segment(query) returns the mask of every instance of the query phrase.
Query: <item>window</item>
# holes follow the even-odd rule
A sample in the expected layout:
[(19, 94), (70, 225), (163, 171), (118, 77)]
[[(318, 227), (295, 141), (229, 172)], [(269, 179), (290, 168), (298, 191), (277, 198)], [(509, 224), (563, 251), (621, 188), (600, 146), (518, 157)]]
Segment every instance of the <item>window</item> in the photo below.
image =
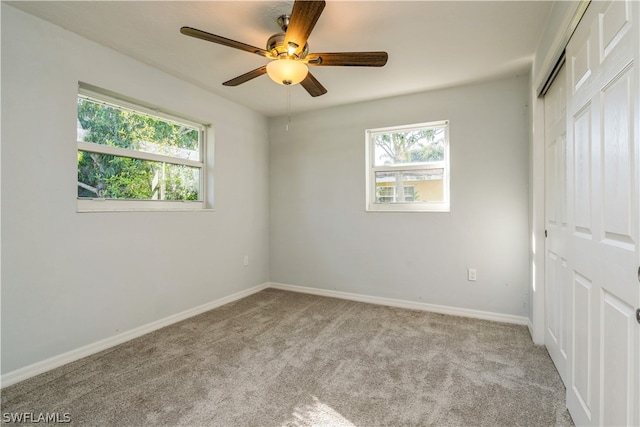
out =
[(449, 154), (448, 121), (427, 123), (370, 130), (366, 130), (367, 166), (367, 211), (449, 211)]
[(205, 125), (132, 101), (123, 99), (80, 86), (77, 103), (77, 187), (78, 211), (111, 210), (200, 209), (205, 207)]

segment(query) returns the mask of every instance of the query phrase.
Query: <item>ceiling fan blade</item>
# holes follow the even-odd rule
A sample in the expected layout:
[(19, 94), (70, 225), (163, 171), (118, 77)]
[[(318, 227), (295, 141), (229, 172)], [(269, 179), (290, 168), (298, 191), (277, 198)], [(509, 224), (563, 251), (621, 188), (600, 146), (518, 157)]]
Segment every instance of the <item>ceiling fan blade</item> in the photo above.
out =
[[(288, 27), (286, 31), (284, 43), (285, 48), (289, 49), (289, 54), (298, 55), (302, 52), (309, 36), (321, 14), (325, 6), (325, 0), (318, 1), (296, 0), (294, 3)], [(292, 50), (295, 46), (295, 51)]]
[(271, 55), (266, 50), (224, 37), (216, 35), (190, 27), (185, 26), (180, 29), (181, 34), (193, 37), (241, 50), (257, 54), (264, 57), (271, 58)]
[(351, 52), (329, 53), (312, 53), (307, 56), (308, 64), (312, 66), (356, 66), (377, 67), (381, 67), (385, 65), (388, 59), (388, 54), (385, 52), (378, 51), (374, 52)]
[(310, 72), (309, 72), (304, 80), (300, 83), (309, 94), (313, 97), (320, 96), (328, 92)]
[(265, 65), (235, 78), (230, 80), (223, 83), (223, 85), (228, 86), (237, 86), (250, 80), (260, 76), (267, 73)]

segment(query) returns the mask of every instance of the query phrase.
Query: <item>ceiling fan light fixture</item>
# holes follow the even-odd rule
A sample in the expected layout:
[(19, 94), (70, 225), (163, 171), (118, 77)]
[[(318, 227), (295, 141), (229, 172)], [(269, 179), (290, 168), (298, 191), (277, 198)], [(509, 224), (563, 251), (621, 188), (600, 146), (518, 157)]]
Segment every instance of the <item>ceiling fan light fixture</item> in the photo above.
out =
[(303, 81), (306, 77), (308, 73), (308, 68), (306, 64), (302, 62), (287, 58), (281, 58), (283, 59), (272, 60), (266, 67), (267, 73), (274, 82), (284, 85), (294, 85)]

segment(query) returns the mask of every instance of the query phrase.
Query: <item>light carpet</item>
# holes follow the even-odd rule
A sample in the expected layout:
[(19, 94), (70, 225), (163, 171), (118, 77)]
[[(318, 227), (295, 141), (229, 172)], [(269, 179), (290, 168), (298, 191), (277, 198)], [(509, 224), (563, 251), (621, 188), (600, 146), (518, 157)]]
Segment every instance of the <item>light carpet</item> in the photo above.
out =
[(470, 425), (515, 426), (573, 425), (565, 406), (565, 389), (544, 347), (533, 345), (527, 327), (375, 305), (271, 289), (266, 290), (1, 390), (3, 421), (9, 413), (69, 413), (71, 425), (94, 426), (178, 425), (189, 426), (466, 426)]

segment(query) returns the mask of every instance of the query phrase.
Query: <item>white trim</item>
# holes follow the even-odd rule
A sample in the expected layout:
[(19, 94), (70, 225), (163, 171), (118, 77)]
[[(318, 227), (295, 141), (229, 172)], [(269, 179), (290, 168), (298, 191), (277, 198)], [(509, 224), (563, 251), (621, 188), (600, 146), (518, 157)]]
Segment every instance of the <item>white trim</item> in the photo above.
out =
[(530, 203), (530, 230), (531, 236), (529, 241), (530, 245), (530, 278), (529, 282), (531, 295), (531, 309), (532, 339), (535, 344), (544, 344), (545, 300), (545, 250), (546, 240), (544, 235), (545, 225), (545, 148), (544, 131), (545, 127), (544, 114), (544, 97), (538, 98), (532, 90), (531, 98), (532, 120), (530, 132), (531, 141), (530, 154), (530, 190), (531, 194)]
[(549, 80), (557, 64), (562, 57), (567, 44), (590, 3), (590, 0), (579, 0), (574, 8), (570, 8), (566, 13), (555, 37), (548, 49), (541, 66), (537, 78), (532, 87), (535, 92), (536, 96), (542, 96), (544, 90), (548, 88), (551, 82)]
[(152, 117), (180, 125), (185, 124), (201, 130), (211, 126), (211, 125), (201, 120), (183, 115), (146, 102), (91, 85), (83, 82), (78, 82), (78, 92), (83, 98), (119, 109), (126, 109), (135, 112), (140, 112)]
[(381, 128), (371, 129), (366, 130), (367, 133), (371, 135), (382, 134), (392, 132), (397, 132), (405, 130), (407, 131), (416, 129), (417, 128), (425, 129), (430, 128), (437, 128), (449, 125), (449, 120), (439, 120), (437, 121), (428, 122), (413, 124), (408, 124)]
[(164, 327), (246, 297), (268, 288), (268, 282), (204, 304), (167, 317), (116, 335), (27, 366), (4, 374), (0, 378), (0, 387), (5, 387), (67, 364), (131, 340)]
[(434, 169), (446, 169), (446, 161), (430, 161), (432, 162), (414, 163), (406, 163), (391, 165), (382, 165), (373, 167), (376, 172), (393, 172), (398, 171), (402, 172), (407, 171), (418, 171)]
[(203, 169), (204, 167), (204, 162), (187, 159), (171, 156), (153, 153), (101, 144), (79, 141), (77, 141), (78, 150), (88, 152), (138, 159), (156, 162), (168, 163), (178, 165), (183, 165)]
[(316, 288), (270, 282), (266, 285), (270, 288), (336, 298), (380, 305), (431, 312), (456, 316), (473, 318), (520, 325), (527, 325), (529, 321), (527, 317), (454, 307), (404, 300), (381, 297)]
[(448, 204), (432, 202), (398, 202), (396, 203), (371, 203), (366, 210), (368, 212), (402, 212), (406, 213), (423, 212), (450, 212), (450, 205)]
[(211, 212), (215, 210), (206, 208), (205, 202), (201, 201), (191, 201), (187, 200), (181, 201), (153, 200), (106, 199), (96, 198), (77, 198), (77, 213), (108, 212), (177, 212), (196, 211)]

